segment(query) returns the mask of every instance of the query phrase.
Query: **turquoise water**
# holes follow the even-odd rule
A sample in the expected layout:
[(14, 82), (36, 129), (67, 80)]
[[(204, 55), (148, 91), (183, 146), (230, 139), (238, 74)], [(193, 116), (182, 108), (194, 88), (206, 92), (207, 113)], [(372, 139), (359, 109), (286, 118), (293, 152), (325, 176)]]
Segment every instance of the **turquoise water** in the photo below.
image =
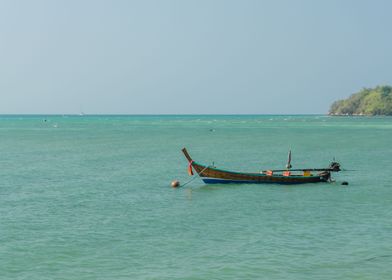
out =
[[(390, 279), (392, 274), (392, 207), (391, 160), (392, 118), (303, 116), (0, 116), (0, 279)], [(218, 168), (246, 171), (285, 167), (288, 149), (292, 150), (292, 167), (325, 167), (335, 157), (347, 171), (335, 175), (336, 183), (295, 186), (265, 185), (204, 185), (199, 178), (180, 189), (169, 188), (170, 181), (177, 179), (184, 183), (190, 179), (186, 173), (187, 163), (180, 151), (185, 145), (196, 161), (208, 164), (214, 162)], [(341, 181), (349, 181), (349, 186), (341, 186)]]

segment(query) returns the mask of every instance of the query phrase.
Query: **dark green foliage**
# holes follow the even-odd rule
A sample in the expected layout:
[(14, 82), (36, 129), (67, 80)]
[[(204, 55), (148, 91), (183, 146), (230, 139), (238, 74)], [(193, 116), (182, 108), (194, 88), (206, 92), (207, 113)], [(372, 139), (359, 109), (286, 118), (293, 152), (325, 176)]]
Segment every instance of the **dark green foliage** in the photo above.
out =
[(359, 92), (352, 95), (347, 99), (343, 100), (336, 101), (331, 105), (330, 109), (329, 114), (334, 115), (392, 115), (392, 86), (378, 86), (372, 89), (368, 88), (364, 88)]

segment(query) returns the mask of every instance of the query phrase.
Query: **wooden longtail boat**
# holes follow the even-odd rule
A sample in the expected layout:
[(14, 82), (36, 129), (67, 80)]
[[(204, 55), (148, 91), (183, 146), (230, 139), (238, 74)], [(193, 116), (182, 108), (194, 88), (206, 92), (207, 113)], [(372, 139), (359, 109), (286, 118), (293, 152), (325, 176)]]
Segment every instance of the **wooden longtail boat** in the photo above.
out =
[[(327, 182), (331, 181), (331, 172), (336, 172), (340, 171), (340, 164), (336, 162), (331, 163), (328, 168), (290, 169), (291, 153), (289, 155), (288, 169), (280, 170), (266, 170), (259, 173), (248, 173), (228, 171), (216, 168), (213, 166), (206, 166), (193, 161), (185, 147), (182, 151), (189, 163), (188, 172), (193, 176), (192, 168), (196, 171), (203, 181), (207, 184), (245, 183), (254, 183), (263, 184), (267, 183), (280, 184), (299, 184), (310, 183)], [(311, 172), (317, 172), (314, 174)]]

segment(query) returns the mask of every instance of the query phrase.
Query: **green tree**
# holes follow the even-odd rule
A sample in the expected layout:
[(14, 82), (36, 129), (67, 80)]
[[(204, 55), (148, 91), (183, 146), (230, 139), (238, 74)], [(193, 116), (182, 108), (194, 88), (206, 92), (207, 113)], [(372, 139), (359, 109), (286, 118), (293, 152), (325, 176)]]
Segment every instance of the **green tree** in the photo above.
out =
[(392, 86), (378, 86), (372, 89), (370, 88), (364, 88), (360, 91), (352, 95), (348, 98), (344, 100), (339, 100), (334, 102), (330, 107), (329, 114), (336, 115), (392, 115)]

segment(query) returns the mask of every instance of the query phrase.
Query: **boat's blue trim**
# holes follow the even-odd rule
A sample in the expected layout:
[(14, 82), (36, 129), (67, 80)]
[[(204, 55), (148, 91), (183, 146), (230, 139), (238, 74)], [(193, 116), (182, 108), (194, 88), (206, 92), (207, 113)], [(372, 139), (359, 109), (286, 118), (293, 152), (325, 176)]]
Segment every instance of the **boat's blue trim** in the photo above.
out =
[(295, 184), (312, 183), (316, 183), (314, 182), (291, 182), (277, 181), (279, 182), (273, 181), (256, 181), (238, 180), (220, 179), (206, 178), (202, 178), (203, 182), (207, 184), (234, 184), (232, 183), (241, 184), (282, 184), (291, 185)]

